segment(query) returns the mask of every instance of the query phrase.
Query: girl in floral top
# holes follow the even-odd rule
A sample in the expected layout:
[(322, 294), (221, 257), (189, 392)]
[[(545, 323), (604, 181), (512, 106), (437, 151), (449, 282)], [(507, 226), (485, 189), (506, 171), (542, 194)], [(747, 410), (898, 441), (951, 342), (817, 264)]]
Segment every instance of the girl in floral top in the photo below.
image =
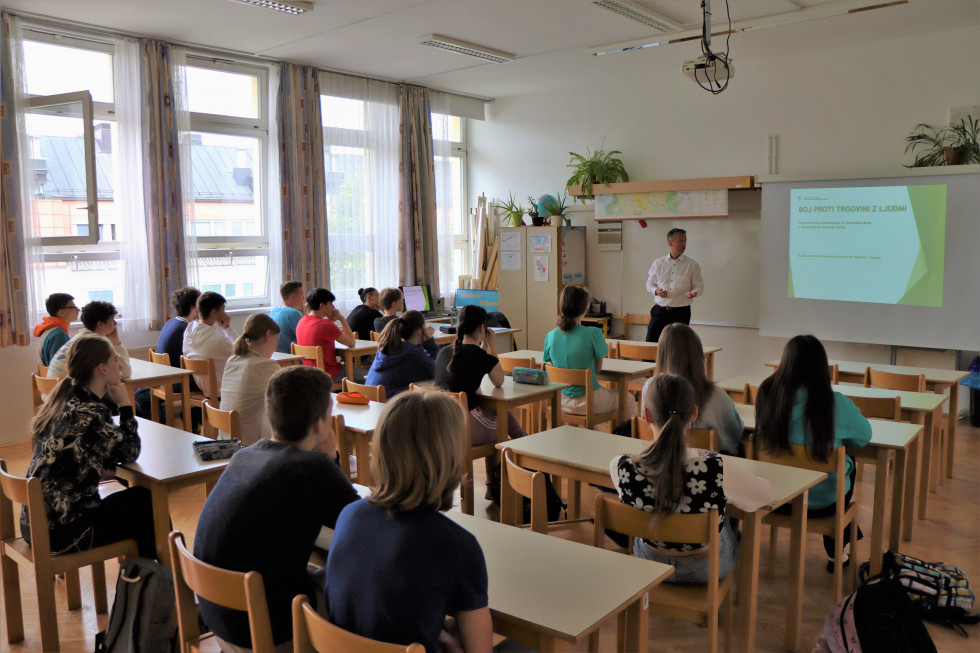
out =
[[(117, 464), (135, 461), (141, 448), (137, 425), (126, 389), (121, 383), (122, 373), (120, 362), (112, 345), (105, 337), (91, 336), (77, 339), (68, 346), (67, 359), (68, 376), (62, 379), (32, 423), (33, 453), (27, 476), (39, 478), (49, 526), (52, 553), (77, 552), (125, 539), (135, 539), (142, 557), (155, 558), (156, 554), (150, 494), (145, 488), (133, 487), (100, 499), (98, 488), (101, 478), (113, 476)], [(25, 505), (21, 517), (21, 529), (26, 542), (31, 542), (30, 517)], [(117, 412), (121, 418), (117, 427), (111, 418)]]
[[(724, 460), (719, 454), (706, 450), (688, 448), (685, 442), (687, 430), (698, 414), (693, 390), (687, 381), (677, 375), (663, 374), (652, 379), (644, 394), (644, 414), (654, 430), (654, 442), (637, 457), (622, 455), (611, 460), (610, 473), (621, 500), (642, 510), (660, 515), (675, 513), (706, 512), (716, 508), (719, 516), (720, 578), (730, 574), (738, 558), (739, 543), (734, 534), (730, 519), (725, 517), (726, 504), (731, 503), (746, 511), (755, 510), (772, 500), (773, 488), (769, 481), (749, 474), (735, 459)], [(708, 556), (707, 543), (696, 545), (637, 539), (633, 548), (636, 556), (675, 566), (675, 573), (666, 581), (676, 583), (703, 583), (708, 581)]]

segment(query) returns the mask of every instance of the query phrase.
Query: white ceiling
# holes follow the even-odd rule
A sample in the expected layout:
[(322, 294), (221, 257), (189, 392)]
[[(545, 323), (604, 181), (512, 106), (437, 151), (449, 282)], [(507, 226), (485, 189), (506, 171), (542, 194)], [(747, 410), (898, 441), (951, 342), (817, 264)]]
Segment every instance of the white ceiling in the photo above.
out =
[[(653, 35), (652, 29), (593, 5), (591, 0), (313, 0), (314, 11), (295, 16), (220, 0), (0, 0), (0, 7), (17, 13), (55, 18), (168, 41), (202, 45), (389, 80), (412, 82), (435, 88), (488, 97), (557, 89), (593, 80), (679, 69), (682, 61), (700, 54), (696, 41), (598, 57), (588, 54), (589, 47)], [(980, 0), (913, 0), (905, 4), (814, 21), (737, 33), (731, 37), (731, 57), (736, 63), (750, 59), (948, 30), (980, 23)], [(418, 45), (415, 38), (434, 32), (518, 55), (516, 61), (494, 65), (467, 56)], [(832, 0), (730, 0), (732, 18), (735, 22), (836, 1)], [(644, 0), (640, 3), (677, 20), (688, 28), (700, 25), (700, 0)], [(724, 0), (714, 0), (714, 32), (726, 21)], [(716, 38), (714, 50), (724, 50), (723, 40)]]

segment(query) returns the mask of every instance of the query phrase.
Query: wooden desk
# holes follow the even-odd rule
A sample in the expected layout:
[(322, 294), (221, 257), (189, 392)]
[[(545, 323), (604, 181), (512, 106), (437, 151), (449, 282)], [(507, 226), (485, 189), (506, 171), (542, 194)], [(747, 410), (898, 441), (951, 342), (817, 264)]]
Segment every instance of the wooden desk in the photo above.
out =
[[(706, 374), (709, 379), (714, 379), (714, 354), (722, 350), (722, 347), (702, 345), (706, 364)], [(613, 340), (607, 339), (607, 346), (612, 350), (618, 346), (618, 343), (637, 345), (646, 345), (655, 344), (644, 341), (624, 340)]]
[[(865, 368), (900, 374), (925, 374), (927, 389), (940, 395), (949, 390), (949, 411), (946, 424), (946, 439), (945, 456), (936, 460), (937, 473), (934, 478), (938, 481), (944, 470), (946, 478), (952, 478), (952, 470), (955, 457), (955, 435), (958, 405), (959, 382), (969, 375), (969, 371), (952, 370), (936, 368), (891, 365), (840, 360), (830, 360), (829, 364), (838, 364), (840, 381), (863, 383)], [(779, 361), (767, 361), (766, 365), (778, 368)]]
[[(597, 375), (599, 379), (611, 382), (616, 386), (619, 398), (617, 425), (627, 420), (626, 401), (628, 394), (628, 385), (633, 379), (651, 376), (655, 369), (655, 363), (608, 358), (603, 359), (602, 368)], [(518, 350), (518, 351), (500, 354), (499, 357), (533, 358), (537, 364), (542, 364), (543, 351), (533, 350)]]
[(607, 314), (597, 315), (592, 315), (586, 314), (582, 319), (582, 324), (594, 326), (602, 330), (604, 339), (609, 337), (609, 325), (613, 315), (608, 313)]
[(377, 342), (366, 340), (355, 340), (355, 344), (351, 347), (347, 347), (339, 343), (335, 343), (335, 352), (342, 357), (344, 366), (344, 375), (349, 379), (354, 380), (354, 368), (356, 359), (361, 356), (370, 355), (374, 355), (377, 351)]
[(449, 510), (445, 515), (473, 534), (483, 550), (489, 578), (489, 603), (495, 632), (543, 651), (562, 651), (567, 643), (580, 642), (611, 617), (622, 614), (626, 620), (626, 638), (618, 650), (631, 651), (646, 650), (648, 638), (648, 592), (673, 573), (671, 566), (559, 539)]
[(302, 357), (300, 356), (276, 351), (272, 354), (271, 359), (279, 363), (280, 367), (285, 367), (302, 364)]
[[(789, 601), (786, 622), (786, 645), (789, 650), (799, 649), (801, 633), (799, 627), (802, 616), (803, 565), (805, 547), (807, 490), (826, 478), (826, 474), (755, 461), (723, 456), (726, 464), (741, 464), (754, 474), (768, 479), (774, 484), (774, 499), (769, 505), (751, 513), (746, 513), (729, 504), (726, 514), (742, 519), (742, 544), (739, 575), (741, 621), (745, 626), (740, 635), (740, 650), (752, 652), (754, 648), (758, 585), (760, 531), (762, 516), (788, 501), (793, 503), (793, 525), (791, 532)], [(566, 476), (576, 483), (585, 482), (609, 488), (613, 487), (609, 472), (610, 461), (619, 454), (639, 454), (649, 442), (574, 427), (564, 426), (500, 444), (498, 448), (509, 448), (515, 455), (517, 464), (529, 469)], [(516, 524), (512, 490), (508, 482), (505, 467), (502, 472), (501, 524)]]
[[(174, 382), (179, 384), (182, 407), (182, 423), (185, 431), (192, 431), (191, 421), (189, 381), (192, 372), (180, 368), (167, 365), (163, 365), (137, 359), (131, 359), (131, 377), (122, 380), (126, 386), (130, 399), (131, 405), (135, 406), (135, 389), (146, 387), (162, 387), (165, 394), (164, 399), (167, 423), (173, 425), (176, 417), (173, 387)], [(151, 415), (154, 421), (158, 421), (158, 405), (156, 399), (152, 397), (151, 406)]]
[(343, 440), (339, 445), (341, 460), (351, 453), (346, 435), (353, 435), (353, 452), (357, 461), (357, 471), (359, 483), (366, 486), (372, 486), (372, 478), (370, 468), (370, 458), (371, 442), (375, 429), (386, 404), (373, 401), (366, 405), (340, 403), (335, 401), (332, 408), (332, 414), (344, 416), (346, 434), (342, 436)]
[(546, 385), (536, 385), (515, 383), (511, 377), (506, 377), (501, 387), (494, 387), (489, 377), (485, 377), (477, 393), (477, 400), (479, 404), (496, 411), (497, 443), (508, 442), (508, 417), (510, 409), (551, 399), (552, 419), (553, 425), (557, 426), (561, 424), (560, 390), (569, 386), (560, 383), (550, 382)]
[(151, 492), (158, 559), (165, 565), (170, 566), (167, 537), (171, 529), (168, 495), (170, 491), (198, 484), (213, 484), (222, 474), (230, 460), (202, 461), (194, 453), (192, 443), (196, 441), (206, 441), (208, 439), (148, 420), (137, 417), (139, 435), (142, 443), (140, 455), (135, 462), (118, 466), (117, 475), (136, 485), (148, 488)]

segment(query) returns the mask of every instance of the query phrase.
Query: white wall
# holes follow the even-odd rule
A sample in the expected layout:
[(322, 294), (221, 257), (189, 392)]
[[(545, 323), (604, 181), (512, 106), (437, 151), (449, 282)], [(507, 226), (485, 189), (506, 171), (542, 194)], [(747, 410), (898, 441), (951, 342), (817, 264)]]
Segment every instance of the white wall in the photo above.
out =
[[(506, 198), (511, 191), (519, 198), (557, 192), (568, 178), (568, 151), (585, 154), (585, 147), (619, 149), (632, 181), (739, 175), (768, 175), (768, 135), (779, 136), (778, 175), (842, 175), (870, 171), (898, 170), (911, 159), (904, 154), (904, 138), (916, 123), (945, 124), (948, 108), (980, 104), (980, 79), (975, 62), (980, 58), (980, 28), (974, 26), (951, 31), (767, 58), (738, 60), (737, 39), (731, 44), (737, 72), (728, 90), (714, 97), (679, 73), (680, 61), (690, 54), (678, 47), (676, 56), (666, 57), (673, 45), (650, 57), (650, 70), (642, 76), (611, 76), (562, 91), (499, 98), (489, 105), (486, 122), (469, 121), (469, 188), (473, 205), (478, 194)], [(705, 343), (725, 347), (716, 359), (716, 377), (766, 373), (761, 362), (778, 357), (785, 340), (759, 336), (756, 329), (695, 326)], [(573, 224), (589, 226), (588, 274), (591, 290), (620, 315), (621, 254), (597, 251), (591, 211), (574, 212)], [(888, 363), (891, 355), (888, 346), (826, 343), (831, 358)], [(899, 353), (899, 363), (907, 360), (939, 367), (953, 367), (951, 352)], [(646, 56), (642, 52), (610, 56)], [(663, 252), (650, 251), (651, 260)], [(701, 301), (711, 302), (709, 291)], [(696, 302), (692, 319), (698, 319)]]

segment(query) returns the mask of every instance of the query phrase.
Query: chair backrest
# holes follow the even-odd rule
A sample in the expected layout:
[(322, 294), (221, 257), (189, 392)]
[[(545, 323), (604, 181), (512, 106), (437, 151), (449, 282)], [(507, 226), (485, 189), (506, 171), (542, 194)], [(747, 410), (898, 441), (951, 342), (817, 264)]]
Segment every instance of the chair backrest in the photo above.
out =
[(650, 343), (645, 345), (625, 343), (621, 342), (617, 344), (617, 358), (630, 360), (656, 362), (658, 344)]
[(263, 580), (260, 573), (253, 571), (244, 573), (227, 570), (208, 564), (194, 557), (185, 547), (183, 536), (179, 531), (172, 531), (169, 536), (169, 542), (176, 595), (179, 628), (182, 650), (189, 651), (191, 646), (200, 641), (200, 632), (195, 594), (213, 603), (230, 609), (248, 612), (253, 653), (273, 653), (275, 649)]
[(227, 431), (232, 439), (241, 439), (241, 434), (240, 416), (238, 410), (222, 410), (211, 405), (210, 400), (205, 400), (203, 403), (205, 421), (213, 427), (220, 430)]
[(579, 386), (584, 386), (585, 390), (586, 406), (585, 414), (591, 416), (593, 413), (593, 394), (592, 369), (572, 369), (555, 367), (549, 363), (545, 363), (544, 367), (548, 374), (548, 380), (551, 382), (562, 383)]
[(213, 361), (210, 359), (192, 359), (182, 355), (180, 359), (180, 367), (189, 371), (193, 374), (205, 377), (207, 381), (202, 388), (202, 392), (212, 400), (215, 406), (220, 405), (219, 399), (220, 391), (217, 381)]
[(372, 330), (371, 332), (370, 330), (370, 338), (372, 342), (376, 342), (380, 341), (380, 333)]
[(506, 465), (508, 481), (516, 494), (515, 514), (519, 515), (523, 514), (523, 497), (531, 500), (531, 520), (530, 527), (532, 531), (544, 534), (548, 533), (547, 498), (546, 481), (545, 474), (541, 472), (533, 472), (517, 465), (513, 460), (513, 454), (509, 448), (505, 448), (503, 452), (504, 464)]
[(304, 346), (294, 343), (291, 343), (291, 354), (299, 356), (306, 360), (313, 361), (318, 368), (325, 371), (325, 365), (322, 346), (318, 345), (314, 346)]
[(409, 646), (379, 642), (351, 633), (331, 623), (319, 615), (309, 604), (307, 596), (297, 594), (292, 603), (293, 639), (294, 653), (330, 653), (341, 650), (345, 653), (425, 653), (425, 647), (415, 642)]
[[(690, 429), (687, 434), (687, 445), (693, 448), (705, 449), (713, 451), (718, 451), (718, 435), (716, 429)], [(650, 422), (640, 416), (635, 416), (632, 420), (632, 437), (644, 440), (651, 441), (655, 441), (654, 431)]]
[(345, 392), (357, 392), (367, 397), (372, 401), (382, 403), (386, 403), (386, 394), (385, 387), (381, 385), (366, 385), (355, 383), (345, 377), (342, 382), (342, 390)]
[(912, 374), (903, 374), (887, 372), (878, 370), (868, 367), (865, 371), (864, 383), (865, 387), (876, 387), (899, 391), (926, 392), (926, 381), (925, 374), (916, 375)]
[(836, 473), (836, 512), (838, 518), (843, 516), (848, 507), (845, 503), (846, 487), (846, 455), (844, 446), (837, 447), (828, 452), (828, 459), (826, 463), (821, 463), (810, 456), (809, 447), (802, 445), (790, 445), (791, 452), (777, 456), (773, 456), (767, 451), (764, 443), (757, 441), (754, 453), (758, 460), (771, 463), (827, 473)]
[(851, 396), (845, 395), (852, 400), (855, 405), (865, 418), (877, 418), (897, 421), (901, 419), (901, 401), (899, 397), (869, 397)]
[(755, 405), (757, 398), (759, 386), (757, 386), (746, 383), (743, 390), (743, 398), (745, 403), (749, 405)]
[(169, 354), (165, 352), (159, 353), (156, 351), (154, 347), (150, 347), (148, 351), (150, 362), (158, 364), (170, 366), (171, 364), (171, 360)]
[(617, 496), (609, 493), (599, 493), (596, 498), (595, 507), (595, 534), (594, 545), (602, 549), (605, 540), (604, 529), (609, 529), (633, 537), (666, 542), (694, 544), (708, 543), (717, 549), (719, 532), (718, 525), (719, 521), (717, 509), (704, 513), (676, 513), (668, 515), (659, 515), (641, 510), (633, 506), (622, 503)]
[(502, 368), (505, 373), (512, 373), (515, 367), (522, 367), (534, 369), (538, 369), (534, 357), (521, 358), (506, 356), (499, 357), (499, 362)]
[(833, 364), (828, 366), (829, 374), (831, 379), (831, 383), (835, 385), (839, 383), (839, 364)]
[(37, 374), (42, 377), (46, 377), (47, 375), (48, 367), (42, 364), (38, 363), (37, 366)]
[(19, 477), (8, 473), (5, 461), (0, 460), (0, 540), (7, 541), (17, 538), (15, 522), (19, 520), (19, 513), (15, 521), (13, 504), (19, 504), (27, 507), (30, 514), (31, 550), (34, 555), (50, 555), (50, 538), (49, 525), (44, 504), (40, 479), (36, 477), (30, 478)]
[(633, 438), (649, 441), (653, 440), (654, 436), (651, 424), (643, 418), (638, 416), (634, 416), (631, 421), (631, 434)]
[(409, 390), (418, 392), (420, 391), (439, 392), (447, 395), (458, 403), (463, 411), (465, 432), (466, 432), (466, 441), (471, 443), (470, 432), (469, 407), (467, 396), (465, 392), (451, 392), (446, 390), (442, 390), (434, 387), (425, 387), (412, 383), (409, 386)]
[(54, 378), (49, 378), (32, 373), (32, 393), (33, 411), (35, 416), (45, 401), (43, 395), (48, 395), (52, 393), (56, 385), (62, 379)]

